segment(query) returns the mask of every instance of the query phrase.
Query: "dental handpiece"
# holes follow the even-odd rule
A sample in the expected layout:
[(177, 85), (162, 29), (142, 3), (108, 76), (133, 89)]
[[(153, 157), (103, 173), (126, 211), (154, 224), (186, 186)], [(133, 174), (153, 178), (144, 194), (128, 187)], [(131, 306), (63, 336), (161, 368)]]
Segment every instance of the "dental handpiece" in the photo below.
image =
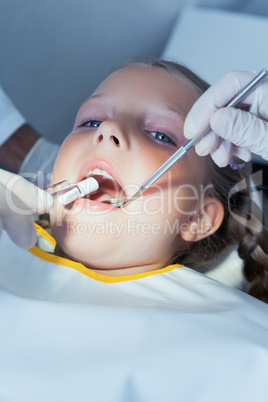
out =
[[(150, 188), (153, 184), (177, 162), (204, 136), (211, 130), (210, 125), (203, 133), (196, 137), (188, 141), (175, 152), (167, 161), (146, 180), (135, 194), (127, 200), (125, 201), (117, 199), (108, 200), (102, 201), (104, 202), (112, 205), (112, 206), (121, 208), (126, 206), (146, 190)], [(234, 97), (225, 107), (231, 107), (235, 106), (253, 90), (268, 74), (267, 70), (263, 69), (260, 73), (241, 90)]]
[(72, 185), (66, 180), (62, 181), (50, 186), (46, 189), (50, 194), (51, 196), (56, 197), (58, 201), (65, 205), (69, 204), (77, 199), (85, 196), (99, 189), (99, 185), (96, 179), (90, 177)]

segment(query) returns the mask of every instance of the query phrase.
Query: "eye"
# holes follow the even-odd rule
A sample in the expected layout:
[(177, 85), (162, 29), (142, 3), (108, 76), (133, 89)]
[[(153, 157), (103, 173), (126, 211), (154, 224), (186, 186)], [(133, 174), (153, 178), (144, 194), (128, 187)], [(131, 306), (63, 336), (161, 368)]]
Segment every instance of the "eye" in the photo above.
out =
[(158, 140), (162, 142), (170, 143), (171, 144), (175, 145), (175, 144), (166, 134), (156, 131), (151, 131), (148, 133)]
[(87, 121), (81, 124), (80, 127), (87, 127), (98, 128), (102, 122), (103, 121), (94, 120), (90, 120), (88, 121)]

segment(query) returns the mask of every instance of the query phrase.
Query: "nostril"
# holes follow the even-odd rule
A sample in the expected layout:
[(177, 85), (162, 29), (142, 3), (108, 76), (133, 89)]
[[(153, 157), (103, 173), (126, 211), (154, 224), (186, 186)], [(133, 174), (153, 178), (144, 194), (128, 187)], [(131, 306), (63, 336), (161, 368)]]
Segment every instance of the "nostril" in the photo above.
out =
[(98, 136), (100, 137), (97, 138), (97, 143), (100, 143), (103, 139), (103, 135), (102, 134)]
[(119, 145), (120, 144), (118, 139), (114, 136), (111, 136), (111, 138), (118, 147)]

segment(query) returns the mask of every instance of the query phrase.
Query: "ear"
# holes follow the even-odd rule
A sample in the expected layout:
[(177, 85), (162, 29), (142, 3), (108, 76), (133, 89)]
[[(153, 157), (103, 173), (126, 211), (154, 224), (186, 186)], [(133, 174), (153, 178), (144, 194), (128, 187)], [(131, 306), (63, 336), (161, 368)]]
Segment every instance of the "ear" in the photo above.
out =
[(205, 198), (203, 205), (193, 216), (192, 214), (189, 219), (188, 223), (184, 226), (180, 232), (180, 236), (186, 241), (198, 241), (203, 239), (209, 236), (215, 232), (220, 226), (223, 220), (224, 214), (224, 208), (222, 204), (219, 200), (212, 198)]

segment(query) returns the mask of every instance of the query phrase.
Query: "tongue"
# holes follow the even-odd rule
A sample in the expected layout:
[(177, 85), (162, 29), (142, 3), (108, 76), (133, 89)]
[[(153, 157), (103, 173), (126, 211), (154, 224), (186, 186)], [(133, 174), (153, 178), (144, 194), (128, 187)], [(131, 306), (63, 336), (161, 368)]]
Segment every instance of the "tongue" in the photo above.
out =
[(104, 200), (108, 198), (111, 198), (111, 196), (106, 193), (102, 191), (97, 191), (97, 192), (87, 195), (89, 196), (83, 197), (89, 199), (93, 201), (95, 201), (102, 202), (100, 201)]
[(91, 200), (100, 202), (107, 199), (120, 197), (120, 193), (123, 191), (116, 181), (110, 179), (100, 175), (94, 175), (94, 178), (98, 181), (99, 187), (94, 193), (88, 194), (90, 195), (83, 197)]

